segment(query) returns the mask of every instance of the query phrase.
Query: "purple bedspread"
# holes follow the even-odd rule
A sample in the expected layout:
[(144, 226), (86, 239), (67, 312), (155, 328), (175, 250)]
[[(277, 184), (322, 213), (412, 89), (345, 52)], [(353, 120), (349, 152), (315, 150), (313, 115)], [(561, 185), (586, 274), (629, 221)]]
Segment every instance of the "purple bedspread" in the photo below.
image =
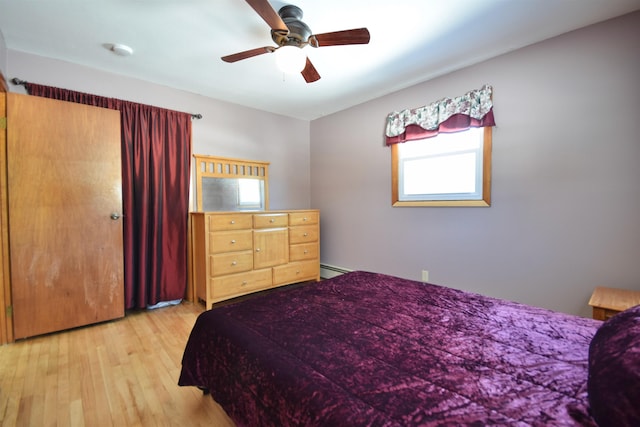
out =
[(587, 394), (588, 346), (600, 322), (452, 289), (369, 272), (353, 272), (328, 280), (292, 289), (286, 289), (201, 313), (195, 324), (185, 350), (179, 385), (205, 387), (239, 426), (454, 426), (465, 425), (552, 426), (595, 425), (588, 411)]

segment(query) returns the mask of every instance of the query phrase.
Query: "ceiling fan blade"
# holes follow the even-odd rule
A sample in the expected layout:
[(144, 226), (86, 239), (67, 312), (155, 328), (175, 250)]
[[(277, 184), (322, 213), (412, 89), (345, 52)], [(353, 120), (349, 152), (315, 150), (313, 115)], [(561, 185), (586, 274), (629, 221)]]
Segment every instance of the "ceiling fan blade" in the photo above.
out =
[(267, 53), (271, 53), (275, 51), (275, 48), (267, 46), (268, 47), (262, 47), (240, 52), (222, 57), (221, 59), (226, 62), (231, 63), (263, 54)]
[(320, 79), (321, 78), (319, 74), (311, 62), (307, 56), (305, 68), (303, 69), (301, 73), (307, 83), (311, 83), (316, 81)]
[(277, 30), (287, 32), (290, 31), (284, 22), (278, 14), (269, 3), (267, 0), (246, 0), (249, 5), (255, 10), (270, 27), (273, 30)]
[(313, 35), (309, 37), (310, 43), (314, 47), (357, 44), (368, 44), (370, 40), (370, 34), (367, 28), (360, 28), (358, 29), (346, 30), (326, 33)]

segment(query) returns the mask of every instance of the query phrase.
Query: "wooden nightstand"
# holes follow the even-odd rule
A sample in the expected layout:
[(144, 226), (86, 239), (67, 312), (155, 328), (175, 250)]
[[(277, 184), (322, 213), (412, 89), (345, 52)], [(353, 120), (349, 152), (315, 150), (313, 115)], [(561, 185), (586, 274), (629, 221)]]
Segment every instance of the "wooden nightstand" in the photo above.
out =
[(590, 299), (589, 304), (593, 309), (593, 318), (599, 320), (605, 320), (620, 312), (636, 305), (640, 305), (640, 291), (635, 291), (611, 288), (603, 287), (596, 287)]

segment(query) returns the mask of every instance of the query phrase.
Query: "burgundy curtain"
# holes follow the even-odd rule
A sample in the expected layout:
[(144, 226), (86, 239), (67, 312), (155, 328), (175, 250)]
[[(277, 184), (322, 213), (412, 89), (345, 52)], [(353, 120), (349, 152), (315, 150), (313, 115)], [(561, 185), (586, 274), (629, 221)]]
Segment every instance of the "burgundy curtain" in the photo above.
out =
[(26, 83), (28, 94), (117, 110), (121, 111), (122, 155), (123, 216), (125, 309), (144, 308), (160, 302), (184, 298), (187, 282), (187, 242), (188, 198), (191, 156), (191, 115), (147, 105), (41, 85)]

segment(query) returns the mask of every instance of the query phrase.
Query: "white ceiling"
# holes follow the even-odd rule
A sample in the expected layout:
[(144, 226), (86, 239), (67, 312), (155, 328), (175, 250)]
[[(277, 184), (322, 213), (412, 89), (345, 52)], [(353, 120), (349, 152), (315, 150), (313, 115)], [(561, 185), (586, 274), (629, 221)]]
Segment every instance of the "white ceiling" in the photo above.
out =
[[(219, 60), (222, 56), (262, 46), (273, 46), (269, 27), (244, 0), (0, 0), (0, 29), (8, 49), (54, 58), (152, 82), (210, 97), (297, 118), (312, 120), (518, 48), (588, 25), (640, 9), (640, 0), (316, 0), (269, 1), (276, 11), (285, 4), (294, 4), (304, 11), (303, 20), (315, 34), (367, 26), (371, 34), (369, 45), (339, 46), (315, 48), (307, 46), (305, 51), (323, 78), (308, 85), (300, 75), (285, 75), (276, 68), (274, 55), (267, 54), (230, 64)], [(135, 52), (129, 57), (117, 56), (104, 47), (114, 42), (131, 46)]]

